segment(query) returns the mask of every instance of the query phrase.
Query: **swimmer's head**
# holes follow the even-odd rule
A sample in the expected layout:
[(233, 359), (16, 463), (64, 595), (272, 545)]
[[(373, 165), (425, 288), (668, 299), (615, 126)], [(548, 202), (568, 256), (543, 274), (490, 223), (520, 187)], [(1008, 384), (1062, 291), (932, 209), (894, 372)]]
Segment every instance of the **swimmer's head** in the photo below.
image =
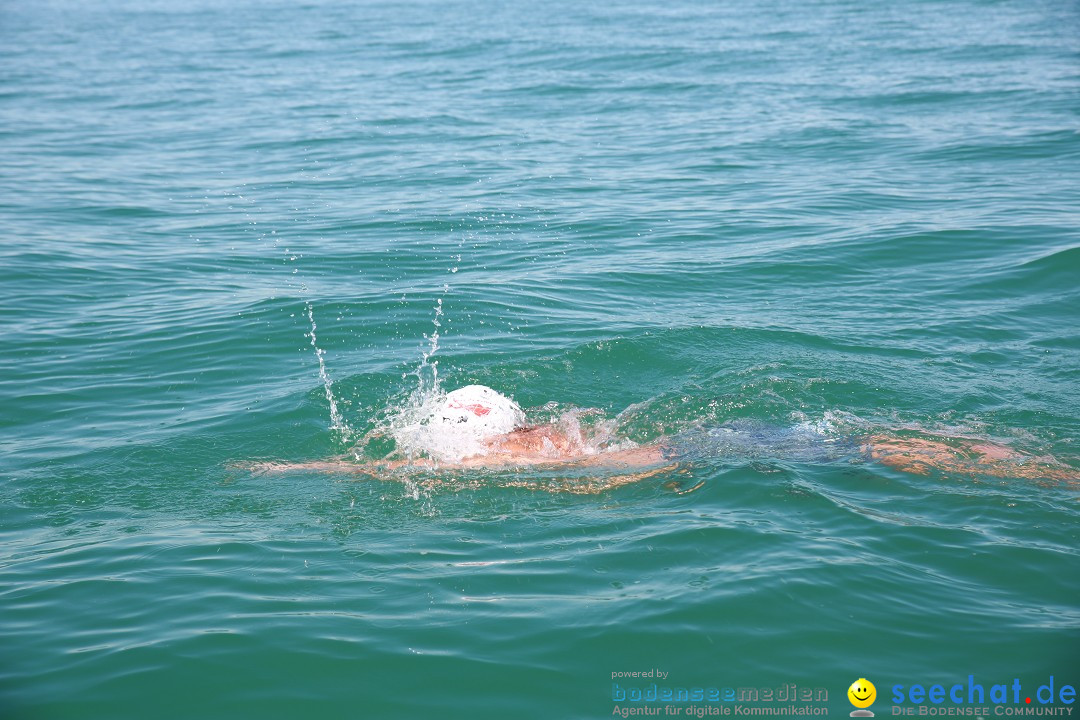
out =
[(453, 391), (447, 394), (444, 401), (429, 419), (429, 424), (446, 425), (456, 430), (465, 432), (478, 439), (484, 439), (507, 433), (524, 424), (525, 417), (523, 412), (516, 402), (488, 387), (479, 385), (469, 385)]

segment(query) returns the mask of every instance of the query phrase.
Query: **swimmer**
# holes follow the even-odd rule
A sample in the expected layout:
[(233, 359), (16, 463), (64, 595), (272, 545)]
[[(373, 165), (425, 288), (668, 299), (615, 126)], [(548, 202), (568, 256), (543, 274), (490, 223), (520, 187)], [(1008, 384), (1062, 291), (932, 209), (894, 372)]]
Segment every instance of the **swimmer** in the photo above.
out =
[[(425, 485), (441, 484), (434, 472), (460, 469), (510, 471), (532, 468), (546, 475), (572, 469), (578, 472), (573, 479), (551, 478), (543, 483), (543, 489), (576, 493), (594, 493), (679, 469), (679, 463), (666, 456), (662, 443), (640, 446), (629, 443), (614, 444), (603, 438), (583, 438), (580, 432), (572, 432), (553, 423), (529, 424), (522, 409), (511, 399), (485, 386), (470, 385), (448, 393), (440, 405), (418, 424), (399, 431), (397, 440), (422, 451), (423, 455), (361, 463), (347, 456), (323, 461), (292, 463), (268, 462), (235, 464), (237, 468), (262, 473), (299, 471), (376, 476), (426, 475)], [(512, 480), (500, 484), (512, 486), (537, 487), (536, 481)]]
[[(410, 440), (427, 450), (429, 455), (362, 463), (347, 458), (301, 463), (256, 463), (243, 466), (257, 472), (307, 471), (369, 475), (406, 471), (427, 472), (469, 468), (499, 470), (531, 468), (548, 472), (578, 468), (602, 470), (606, 475), (576, 485), (594, 492), (676, 470), (685, 462), (706, 457), (749, 458), (762, 455), (810, 461), (833, 460), (843, 457), (874, 461), (905, 472), (926, 475), (934, 470), (969, 475), (1050, 480), (1077, 480), (1078, 472), (1050, 457), (1031, 458), (1002, 445), (967, 438), (942, 436), (936, 439), (880, 433), (838, 441), (807, 430), (777, 428), (746, 422), (692, 430), (645, 445), (615, 444), (603, 438), (587, 442), (579, 432), (570, 432), (554, 424), (527, 424), (524, 412), (513, 400), (485, 386), (469, 385), (447, 394), (441, 405), (418, 425), (409, 430)], [(436, 447), (430, 438), (437, 438), (451, 447)]]

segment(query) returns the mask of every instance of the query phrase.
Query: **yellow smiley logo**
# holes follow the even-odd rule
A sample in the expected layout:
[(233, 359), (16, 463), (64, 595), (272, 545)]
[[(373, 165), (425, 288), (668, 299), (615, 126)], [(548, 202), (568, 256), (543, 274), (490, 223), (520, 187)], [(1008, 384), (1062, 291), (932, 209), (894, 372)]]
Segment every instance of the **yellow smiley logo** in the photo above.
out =
[(848, 690), (848, 697), (851, 703), (857, 708), (866, 708), (872, 705), (876, 698), (876, 689), (874, 685), (864, 678), (860, 678), (851, 685)]

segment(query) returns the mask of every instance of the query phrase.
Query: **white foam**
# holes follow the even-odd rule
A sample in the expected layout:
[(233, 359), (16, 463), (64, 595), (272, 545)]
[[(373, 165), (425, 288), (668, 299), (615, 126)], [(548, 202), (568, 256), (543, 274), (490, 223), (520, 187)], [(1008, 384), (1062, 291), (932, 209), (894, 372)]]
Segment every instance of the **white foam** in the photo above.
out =
[(324, 387), (325, 396), (328, 402), (331, 419), (330, 429), (340, 432), (342, 440), (348, 441), (352, 434), (352, 430), (340, 411), (333, 390), (333, 383), (327, 371), (324, 357), (326, 352), (318, 347), (316, 335), (317, 326), (313, 314), (313, 306), (309, 301), (306, 306), (310, 327), (309, 337), (311, 345), (314, 349), (319, 365), (319, 375)]
[[(491, 440), (527, 423), (527, 415), (512, 399), (483, 386), (466, 386), (467, 393), (445, 393), (439, 388), (425, 393), (418, 390), (396, 409), (388, 413), (387, 424), (376, 433), (392, 437), (396, 444), (395, 456), (410, 459), (424, 457), (446, 463), (456, 463), (468, 458), (482, 457), (492, 452)], [(553, 403), (533, 412), (528, 420), (536, 424), (551, 424), (567, 439), (567, 446), (564, 451), (548, 441), (543, 444), (542, 455), (555, 460), (565, 456), (593, 455), (608, 451), (637, 446), (630, 440), (614, 443), (615, 420), (605, 418), (600, 410), (573, 408), (561, 411)], [(457, 422), (461, 408), (449, 408), (455, 399), (475, 399), (479, 396), (492, 406), (502, 403), (502, 409), (477, 418), (480, 422)], [(493, 422), (482, 422), (493, 415), (499, 420)]]

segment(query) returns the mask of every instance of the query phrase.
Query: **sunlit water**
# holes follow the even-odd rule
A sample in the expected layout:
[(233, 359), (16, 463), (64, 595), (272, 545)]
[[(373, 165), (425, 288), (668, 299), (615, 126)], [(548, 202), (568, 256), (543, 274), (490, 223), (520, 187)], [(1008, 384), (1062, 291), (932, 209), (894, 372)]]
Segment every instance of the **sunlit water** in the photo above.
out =
[(689, 468), (591, 496), (464, 471), (438, 486), (317, 473), (250, 474), (233, 463), (391, 453), (404, 408), (434, 389), (481, 383), (511, 395), (533, 418), (583, 417), (634, 443), (735, 422), (848, 436), (897, 426), (984, 437), (1077, 464), (1080, 273), (1080, 16), (1073, 2), (554, 3), (152, 2), (0, 4), (0, 319), (4, 340), (0, 361), (0, 717), (133, 717), (611, 717), (613, 672), (662, 668), (672, 686), (825, 686), (833, 716), (850, 712), (845, 689), (860, 676), (877, 683), (881, 716), (895, 683), (1077, 681), (1080, 622), (1076, 486), (942, 474), (915, 476), (847, 457), (776, 451), (707, 454)]

